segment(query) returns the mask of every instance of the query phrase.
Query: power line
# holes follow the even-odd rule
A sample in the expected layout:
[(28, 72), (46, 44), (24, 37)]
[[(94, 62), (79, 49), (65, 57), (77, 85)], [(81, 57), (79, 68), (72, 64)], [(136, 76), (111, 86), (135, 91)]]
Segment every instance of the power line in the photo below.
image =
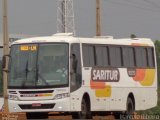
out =
[[(124, 0), (130, 3), (132, 3), (136, 5), (142, 5), (143, 4), (144, 5), (143, 3), (138, 0), (139, 1), (128, 0)], [(141, 4), (141, 3), (142, 3), (142, 4)]]
[(142, 0), (145, 2), (155, 7), (160, 8), (160, 5), (159, 5), (152, 1), (148, 0)]
[(132, 2), (127, 0), (123, 0), (123, 1), (127, 1), (128, 2), (123, 2), (119, 0), (119, 1), (108, 0), (104, 0), (104, 1), (108, 1), (112, 3), (125, 6), (128, 5), (132, 7), (146, 11), (153, 12), (160, 12), (154, 9), (151, 9), (147, 7), (139, 6), (139, 4), (135, 4), (135, 1), (134, 4), (132, 0)]
[[(154, 2), (149, 0), (139, 0), (136, 2), (137, 1), (129, 0), (124, 0), (126, 1), (134, 4), (139, 5), (140, 1), (142, 2), (140, 3), (144, 2), (149, 5), (152, 6), (154, 6), (154, 8), (157, 7), (155, 8), (160, 8), (160, 6)], [(139, 1), (139, 4), (138, 2)], [(143, 5), (144, 5), (144, 4), (143, 3)]]
[[(152, 6), (154, 6), (154, 10), (155, 10), (155, 8), (158, 8), (159, 10), (160, 6), (154, 2), (149, 0), (141, 0), (141, 3), (143, 2), (145, 2), (146, 4), (150, 5), (150, 7)], [(138, 1), (137, 2), (132, 0), (123, 0), (125, 1), (131, 3), (137, 6), (138, 5), (139, 6), (140, 5), (140, 0), (138, 4)], [(151, 9), (145, 6), (145, 7), (142, 8), (147, 8), (147, 9)], [(141, 4), (142, 5), (142, 4)], [(144, 4), (143, 4), (144, 5)]]

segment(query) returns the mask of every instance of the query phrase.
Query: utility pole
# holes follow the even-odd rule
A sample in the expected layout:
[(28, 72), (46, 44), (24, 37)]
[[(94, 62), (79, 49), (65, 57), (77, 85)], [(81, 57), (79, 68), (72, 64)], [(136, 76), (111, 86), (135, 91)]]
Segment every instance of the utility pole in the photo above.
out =
[(8, 60), (4, 58), (6, 58), (6, 57), (9, 53), (9, 44), (8, 29), (8, 22), (7, 7), (7, 2), (8, 2), (7, 0), (3, 0), (3, 56), (4, 54), (3, 58), (3, 62), (5, 62), (2, 64), (6, 63), (3, 69), (3, 88), (4, 104), (4, 113), (8, 113), (9, 112), (8, 107), (8, 100), (7, 85), (8, 87), (7, 82), (7, 78)]
[(57, 8), (58, 6), (57, 11), (57, 32), (60, 33), (60, 32), (63, 33), (71, 33), (75, 34), (75, 30), (74, 15), (73, 4), (73, 0), (58, 0), (57, 3)]
[(100, 0), (96, 0), (96, 36), (101, 36), (101, 25), (100, 12)]

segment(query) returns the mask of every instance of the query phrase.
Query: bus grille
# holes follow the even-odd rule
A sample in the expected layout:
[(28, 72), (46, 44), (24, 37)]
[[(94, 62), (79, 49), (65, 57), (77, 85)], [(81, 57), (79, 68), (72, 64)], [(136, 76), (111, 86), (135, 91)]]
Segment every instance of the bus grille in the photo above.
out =
[(42, 91), (19, 91), (20, 94), (31, 94), (44, 93), (53, 93), (53, 90), (44, 90)]
[(54, 104), (42, 104), (39, 106), (33, 106), (32, 104), (28, 104), (22, 105), (19, 104), (19, 106), (20, 108), (25, 110), (28, 109), (54, 109), (52, 108), (56, 105)]

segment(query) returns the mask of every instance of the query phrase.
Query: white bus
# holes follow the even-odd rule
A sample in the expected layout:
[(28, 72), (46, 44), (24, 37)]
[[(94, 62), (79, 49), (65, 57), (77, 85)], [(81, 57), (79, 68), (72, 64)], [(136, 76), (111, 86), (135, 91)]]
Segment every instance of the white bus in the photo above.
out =
[(105, 37), (85, 38), (73, 37), (72, 35), (62, 34), (59, 33), (49, 37), (38, 37), (19, 40), (11, 44), (8, 81), (9, 108), (10, 112), (52, 112), (77, 113), (78, 118), (90, 118), (92, 113), (96, 112), (100, 113), (110, 111), (117, 112), (121, 111), (131, 115), (136, 109), (136, 111), (149, 109), (157, 105), (157, 69), (154, 43), (149, 39), (142, 38), (130, 39), (114, 39), (111, 37)]

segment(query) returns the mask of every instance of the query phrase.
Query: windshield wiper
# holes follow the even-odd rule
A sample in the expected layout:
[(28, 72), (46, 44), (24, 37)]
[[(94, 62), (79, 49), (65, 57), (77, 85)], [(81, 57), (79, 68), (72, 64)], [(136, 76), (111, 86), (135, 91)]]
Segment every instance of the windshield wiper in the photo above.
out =
[(28, 66), (28, 59), (27, 61), (25, 70), (26, 74), (26, 79), (27, 81), (28, 71), (29, 73)]
[(25, 76), (26, 80), (25, 78), (23, 82), (22, 81), (22, 86), (25, 86), (25, 82), (26, 83), (29, 70), (28, 69), (28, 59), (26, 65), (25, 70), (25, 74), (26, 78)]
[(27, 61), (25, 71), (25, 76), (26, 80), (25, 78), (22, 84), (22, 86), (25, 86), (26, 81), (27, 83), (28, 77), (28, 73), (36, 70), (33, 68), (28, 68), (28, 63), (29, 65), (28, 59)]

